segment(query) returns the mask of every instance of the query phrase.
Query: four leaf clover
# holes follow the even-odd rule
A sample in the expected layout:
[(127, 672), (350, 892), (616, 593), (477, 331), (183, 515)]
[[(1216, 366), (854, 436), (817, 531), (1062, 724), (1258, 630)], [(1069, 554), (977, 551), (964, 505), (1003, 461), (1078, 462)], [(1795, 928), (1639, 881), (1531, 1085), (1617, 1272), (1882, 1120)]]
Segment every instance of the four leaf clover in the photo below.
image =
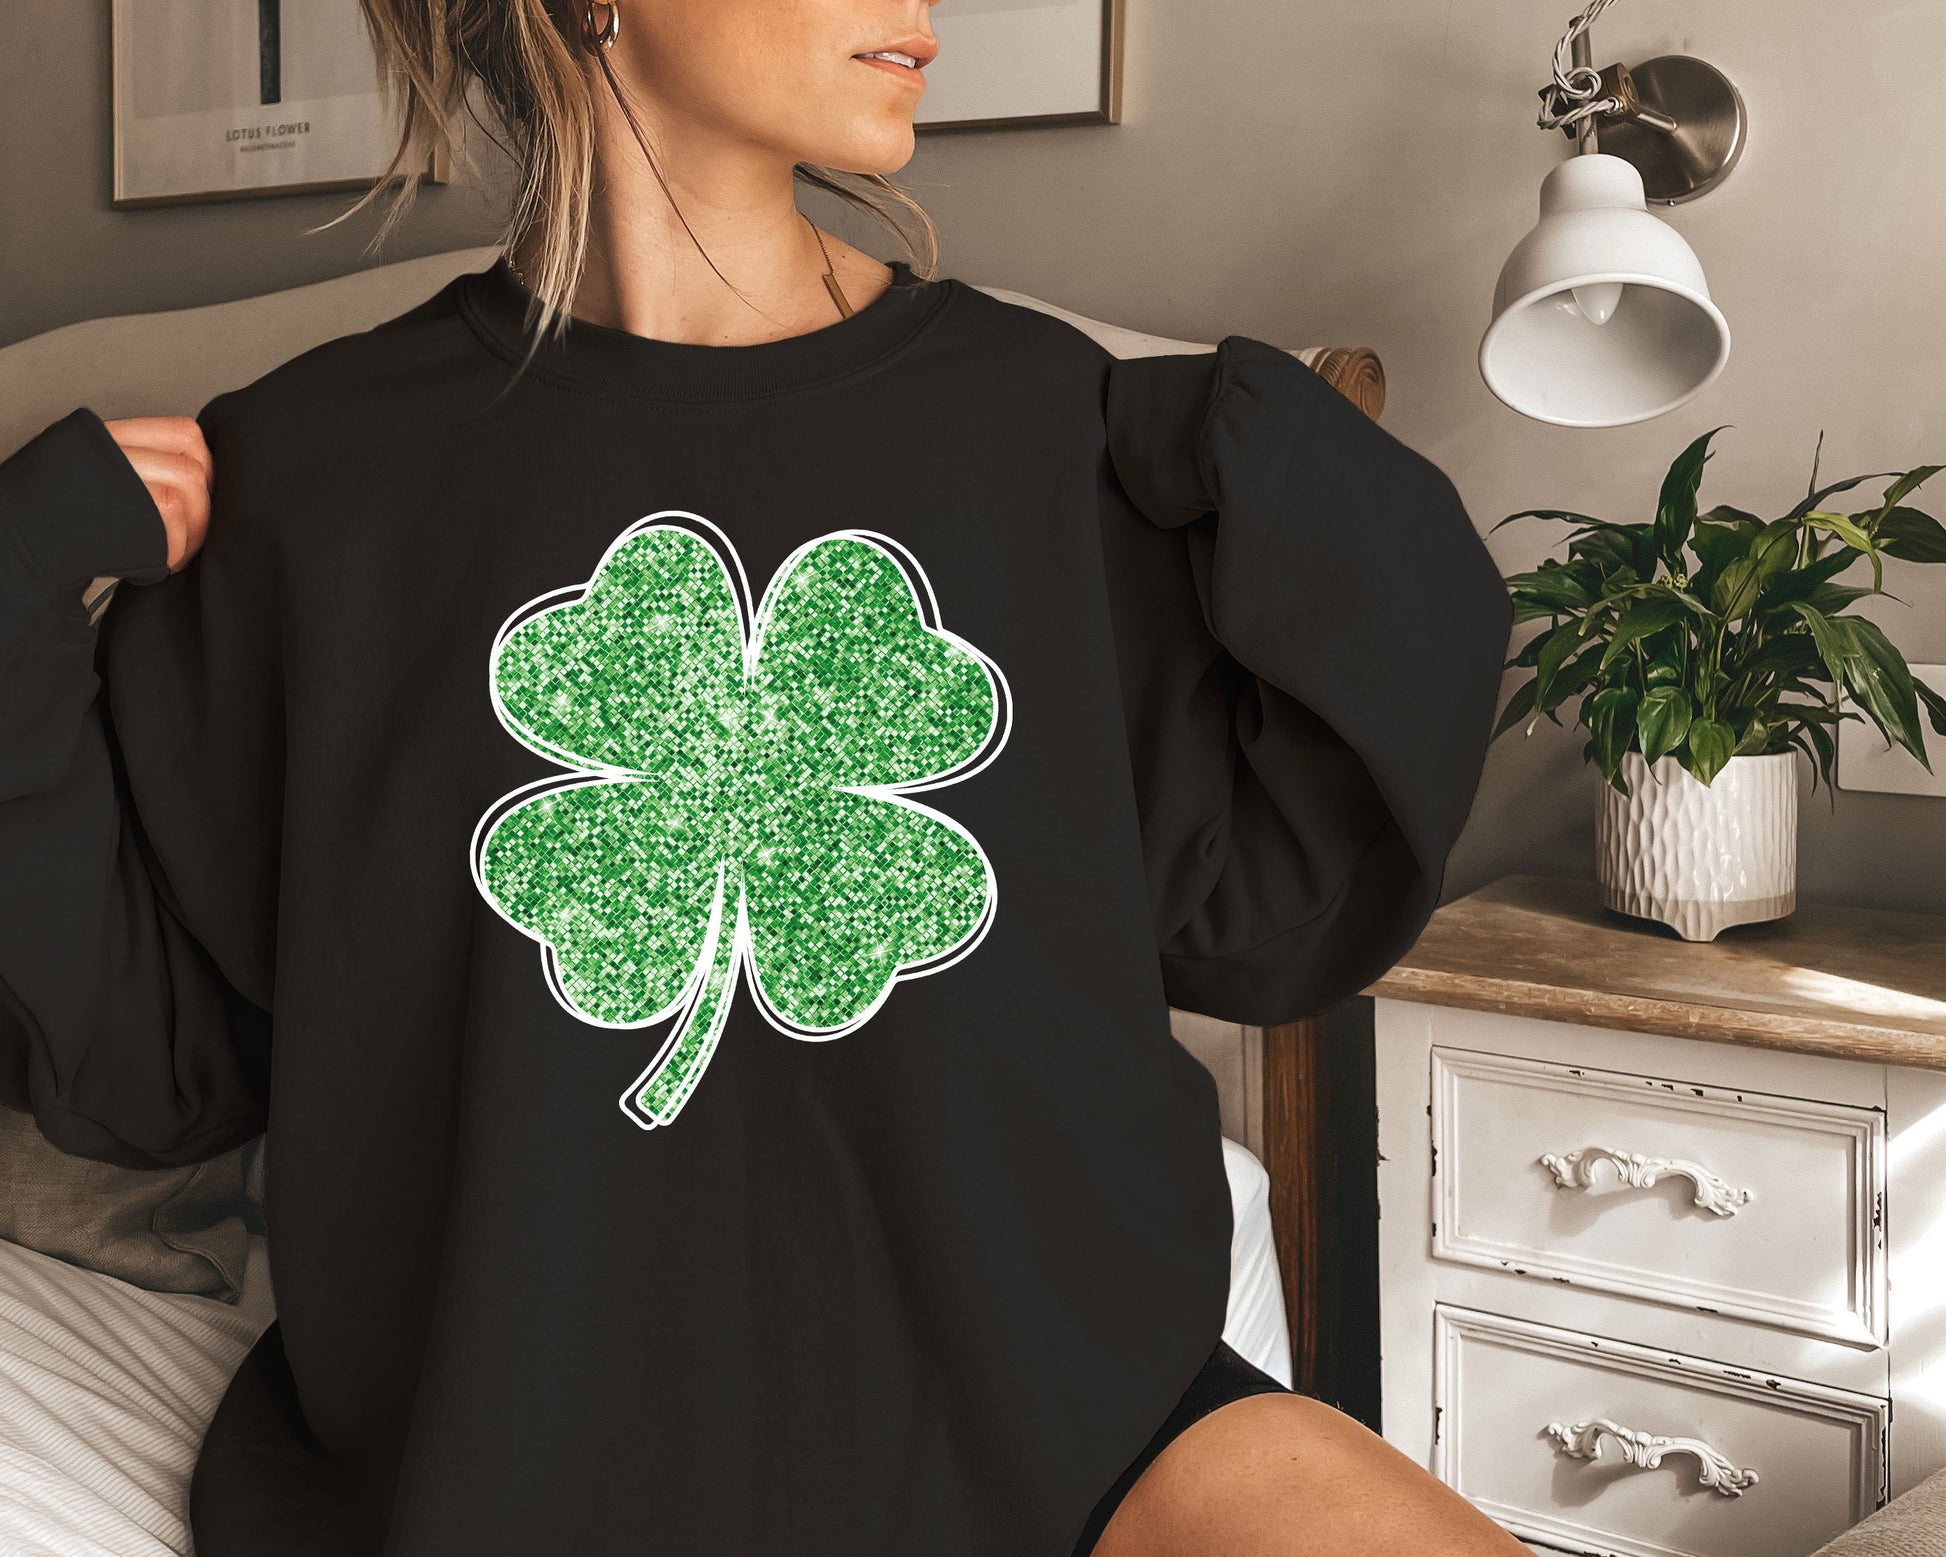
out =
[(533, 600), (502, 627), (491, 656), (490, 691), (502, 725), (528, 748), (570, 770), (504, 795), (481, 819), (473, 837), (473, 878), (490, 905), (543, 948), (544, 973), (557, 1000), (581, 1021), (619, 1029), (671, 1023), (657, 1056), (620, 1097), (623, 1112), (644, 1129), (671, 1122), (693, 1091), (714, 1051), (741, 976), (767, 1022), (803, 1040), (842, 1037), (870, 1019), (898, 981), (941, 971), (972, 951), (993, 921), (998, 892), (990, 860), (965, 826), (909, 796), (964, 779), (997, 757), (1011, 724), (1006, 678), (985, 655), (942, 627), (925, 573), (898, 542), (869, 530), (838, 530), (803, 544), (779, 566), (753, 614), (741, 561), (725, 534), (700, 516), (672, 511), (651, 515), (617, 537), (588, 583)]

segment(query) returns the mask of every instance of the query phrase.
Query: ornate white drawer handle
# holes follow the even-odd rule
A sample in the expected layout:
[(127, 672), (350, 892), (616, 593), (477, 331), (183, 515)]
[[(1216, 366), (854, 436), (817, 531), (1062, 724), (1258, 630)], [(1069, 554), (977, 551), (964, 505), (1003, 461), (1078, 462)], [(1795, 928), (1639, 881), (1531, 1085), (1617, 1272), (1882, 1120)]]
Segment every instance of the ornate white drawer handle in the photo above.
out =
[(1754, 1190), (1735, 1187), (1696, 1163), (1591, 1146), (1564, 1154), (1544, 1154), (1539, 1162), (1553, 1172), (1558, 1186), (1564, 1189), (1587, 1189), (1593, 1187), (1595, 1165), (1605, 1162), (1613, 1165), (1623, 1184), (1638, 1188), (1652, 1187), (1662, 1176), (1687, 1177), (1695, 1184), (1694, 1204), (1719, 1216), (1730, 1217), (1755, 1198)]
[(1600, 1458), (1603, 1435), (1613, 1439), (1620, 1447), (1625, 1462), (1643, 1469), (1657, 1469), (1667, 1454), (1689, 1454), (1698, 1461), (1697, 1477), (1700, 1485), (1726, 1497), (1737, 1497), (1760, 1481), (1756, 1470), (1739, 1468), (1712, 1447), (1696, 1439), (1652, 1435), (1626, 1428), (1602, 1417), (1569, 1426), (1556, 1422), (1548, 1424), (1543, 1434), (1554, 1442), (1557, 1452), (1578, 1459), (1592, 1460)]

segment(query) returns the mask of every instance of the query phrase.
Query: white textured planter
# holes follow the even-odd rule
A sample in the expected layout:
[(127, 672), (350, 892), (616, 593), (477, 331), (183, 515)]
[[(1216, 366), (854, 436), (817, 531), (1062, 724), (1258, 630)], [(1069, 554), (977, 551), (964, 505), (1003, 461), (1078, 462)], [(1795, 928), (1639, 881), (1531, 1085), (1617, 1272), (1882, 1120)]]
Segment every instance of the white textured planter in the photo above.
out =
[(1708, 787), (1700, 783), (1672, 757), (1659, 758), (1653, 774), (1639, 752), (1625, 753), (1621, 771), (1632, 793), (1625, 797), (1603, 780), (1597, 822), (1597, 871), (1606, 907), (1667, 924), (1688, 941), (1710, 941), (1730, 925), (1783, 918), (1795, 909), (1797, 794), (1795, 752), (1733, 757)]

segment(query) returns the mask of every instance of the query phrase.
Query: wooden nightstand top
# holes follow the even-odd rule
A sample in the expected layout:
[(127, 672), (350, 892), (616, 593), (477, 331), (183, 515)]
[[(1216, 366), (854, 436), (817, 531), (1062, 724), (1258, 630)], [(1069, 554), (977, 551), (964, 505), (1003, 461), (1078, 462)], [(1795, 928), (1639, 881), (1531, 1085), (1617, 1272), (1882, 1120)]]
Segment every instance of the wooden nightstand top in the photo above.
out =
[(1605, 909), (1593, 880), (1516, 875), (1505, 877), (1436, 910), (1418, 941), (1392, 970), (1364, 991), (1368, 995), (1732, 1043), (1946, 1070), (1946, 917), (1804, 901), (1785, 920), (1731, 927), (1710, 943), (1688, 943), (1661, 925)]

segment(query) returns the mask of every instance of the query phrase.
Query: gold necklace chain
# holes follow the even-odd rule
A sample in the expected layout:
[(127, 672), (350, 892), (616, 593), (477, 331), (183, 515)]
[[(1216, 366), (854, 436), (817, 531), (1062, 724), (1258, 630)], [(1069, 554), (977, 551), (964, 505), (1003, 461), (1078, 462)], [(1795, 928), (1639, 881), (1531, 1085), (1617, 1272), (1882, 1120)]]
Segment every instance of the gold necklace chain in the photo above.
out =
[[(811, 226), (826, 267), (822, 280), (842, 318), (850, 318), (854, 312), (835, 275), (835, 271), (820, 229), (806, 215), (805, 220)], [(516, 280), (531, 292), (532, 288), (513, 257), (512, 247), (508, 246), (502, 250), (502, 260)]]
[(823, 282), (842, 318), (850, 318), (854, 312), (839, 284), (820, 229), (806, 215), (805, 220), (809, 223), (816, 238), (826, 267)]

